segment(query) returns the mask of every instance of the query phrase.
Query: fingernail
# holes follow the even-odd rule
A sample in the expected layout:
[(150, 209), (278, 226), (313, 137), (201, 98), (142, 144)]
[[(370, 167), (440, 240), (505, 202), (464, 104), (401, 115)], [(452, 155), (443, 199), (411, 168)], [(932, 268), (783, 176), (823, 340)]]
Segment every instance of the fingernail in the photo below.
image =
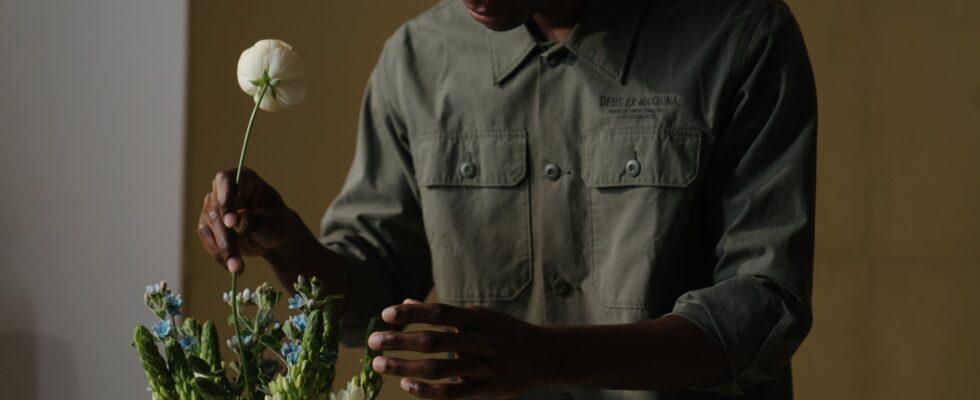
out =
[(405, 299), (403, 302), (403, 304), (421, 304), (421, 302), (417, 300), (412, 299), (408, 298), (410, 299)]
[(378, 333), (374, 333), (369, 337), (368, 342), (369, 347), (375, 350), (379, 350), (381, 346), (382, 340), (381, 335)]
[(372, 367), (375, 371), (379, 373), (383, 373), (385, 369), (386, 363), (383, 357), (379, 356), (375, 357), (372, 361)]
[(412, 387), (412, 383), (408, 378), (405, 378), (401, 379), (400, 384), (401, 389), (407, 391), (411, 391)]
[(240, 259), (236, 257), (232, 257), (226, 260), (226, 265), (229, 271), (236, 274), (240, 273), (242, 265)]
[(226, 213), (223, 217), (223, 221), (225, 226), (229, 228), (233, 228), (236, 224), (236, 217), (234, 213)]
[(383, 310), (381, 314), (382, 319), (387, 322), (394, 322), (396, 317), (396, 311), (394, 307), (388, 307)]

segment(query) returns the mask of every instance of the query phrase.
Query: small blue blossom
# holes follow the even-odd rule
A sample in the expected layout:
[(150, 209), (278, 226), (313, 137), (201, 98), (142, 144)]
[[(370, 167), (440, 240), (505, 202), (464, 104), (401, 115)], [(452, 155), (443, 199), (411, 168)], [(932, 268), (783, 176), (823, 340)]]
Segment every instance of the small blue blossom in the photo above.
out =
[(179, 344), (186, 350), (190, 350), (195, 344), (196, 346), (197, 340), (193, 337), (182, 337), (178, 339)]
[(299, 314), (289, 318), (289, 321), (301, 332), (305, 331), (307, 324), (307, 320), (305, 314)]
[(297, 363), (299, 355), (303, 346), (291, 343), (287, 343), (281, 347), (281, 352), (290, 367), (293, 366)]
[(292, 310), (295, 309), (299, 309), (303, 306), (304, 302), (304, 301), (303, 297), (299, 294), (295, 294), (292, 298), (287, 299), (288, 304), (288, 308)]
[(181, 315), (180, 309), (183, 303), (181, 295), (168, 294), (166, 298), (166, 310), (168, 314), (173, 316), (177, 316)]
[(167, 336), (170, 332), (172, 327), (170, 322), (165, 320), (161, 320), (155, 324), (152, 328), (152, 334), (156, 337), (161, 338)]
[(223, 299), (225, 303), (231, 304), (232, 298), (233, 298), (233, 294), (230, 290), (229, 292), (224, 292), (223, 295)]

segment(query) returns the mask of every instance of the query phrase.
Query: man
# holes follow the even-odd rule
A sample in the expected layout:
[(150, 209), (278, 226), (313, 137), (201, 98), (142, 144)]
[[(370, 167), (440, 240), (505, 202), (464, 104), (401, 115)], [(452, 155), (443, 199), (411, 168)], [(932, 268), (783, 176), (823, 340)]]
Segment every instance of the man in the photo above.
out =
[[(400, 387), (422, 398), (566, 398), (707, 399), (733, 395), (748, 399), (791, 399), (790, 358), (811, 327), (810, 291), (812, 270), (816, 112), (814, 82), (800, 31), (786, 5), (778, 0), (568, 0), (448, 0), (401, 27), (388, 41), (366, 89), (355, 156), (345, 187), (325, 215), (319, 239), (309, 232), (272, 187), (249, 170), (236, 189), (230, 171), (219, 173), (201, 211), (200, 234), (205, 247), (235, 274), (243, 271), (242, 255), (263, 255), (286, 284), (299, 274), (319, 276), (346, 298), (345, 326), (358, 327), (377, 313), (392, 324), (426, 323), (453, 328), (440, 331), (375, 333), (368, 342), (375, 349), (455, 354), (452, 359), (404, 360), (380, 356), (372, 362), (377, 371), (402, 378)], [(424, 304), (409, 299), (423, 299), (435, 285), (441, 304)]]

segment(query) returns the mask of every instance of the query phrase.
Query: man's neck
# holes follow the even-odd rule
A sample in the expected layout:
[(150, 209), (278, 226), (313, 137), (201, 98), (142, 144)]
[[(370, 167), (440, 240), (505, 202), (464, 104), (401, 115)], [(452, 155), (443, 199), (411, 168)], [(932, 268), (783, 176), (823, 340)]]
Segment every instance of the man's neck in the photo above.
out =
[(541, 38), (546, 41), (566, 41), (571, 34), (587, 1), (588, 0), (559, 0), (557, 1), (547, 1), (536, 14), (532, 18), (533, 24)]

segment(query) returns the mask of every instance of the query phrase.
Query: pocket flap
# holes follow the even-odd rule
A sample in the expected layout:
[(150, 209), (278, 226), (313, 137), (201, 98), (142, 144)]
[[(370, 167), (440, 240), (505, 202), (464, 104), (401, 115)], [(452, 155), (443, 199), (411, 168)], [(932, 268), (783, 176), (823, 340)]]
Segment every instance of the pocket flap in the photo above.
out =
[(521, 182), (526, 174), (526, 131), (487, 131), (431, 134), (421, 136), (413, 142), (412, 150), (418, 183), (425, 186), (501, 187), (514, 186)]
[(588, 187), (653, 186), (676, 187), (688, 187), (697, 177), (700, 160), (701, 142), (702, 132), (693, 130), (666, 128), (623, 128), (588, 132), (583, 139), (583, 177)]

